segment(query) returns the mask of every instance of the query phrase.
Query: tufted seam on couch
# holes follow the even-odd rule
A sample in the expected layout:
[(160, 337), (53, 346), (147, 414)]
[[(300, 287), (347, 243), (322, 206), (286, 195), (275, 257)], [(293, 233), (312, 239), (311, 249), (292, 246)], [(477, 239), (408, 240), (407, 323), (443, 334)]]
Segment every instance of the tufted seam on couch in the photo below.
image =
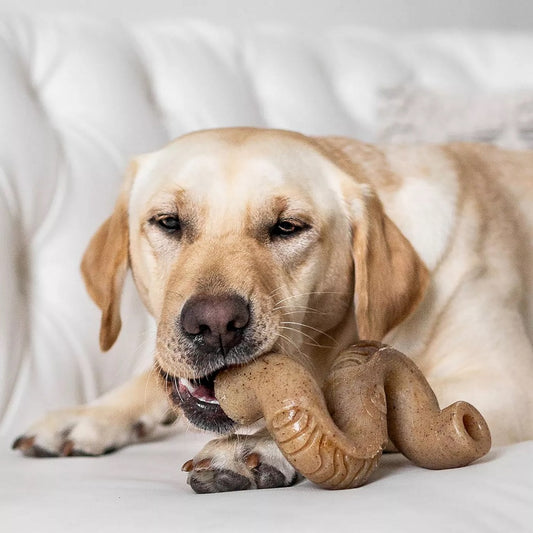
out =
[[(174, 24), (156, 23), (145, 26), (134, 26), (131, 30), (138, 55), (148, 75), (153, 99), (157, 104), (171, 138), (193, 129), (208, 128), (226, 124), (256, 125), (262, 123), (258, 107), (243, 67), (239, 40), (233, 32), (213, 24), (196, 21), (181, 21)], [(194, 109), (189, 103), (195, 100)]]
[[(25, 114), (34, 116), (38, 120), (31, 127), (38, 130), (35, 137), (40, 138), (48, 137), (52, 127), (51, 121), (47, 119), (46, 111), (39, 97), (39, 91), (32, 73), (32, 58), (36, 45), (29, 27), (29, 21), (22, 17), (11, 17), (12, 27), (4, 22), (0, 27), (0, 42), (7, 52), (7, 59), (9, 63), (5, 72), (7, 78), (10, 68), (15, 77), (10, 83), (19, 84), (20, 96), (12, 93), (3, 96), (15, 96), (3, 104), (12, 108), (9, 112), (14, 113), (15, 107), (18, 112), (18, 116), (13, 114), (11, 121), (7, 123), (12, 127), (16, 126), (17, 121), (24, 120)], [(27, 193), (23, 190), (24, 180), (17, 179), (21, 176), (28, 180), (35, 180), (35, 169), (28, 164), (27, 159), (33, 156), (32, 151), (31, 141), (24, 147), (24, 138), (14, 138), (12, 148), (8, 145), (4, 146), (3, 156), (4, 166), (9, 170), (11, 197), (10, 204), (13, 211), (17, 213), (24, 229), (24, 240), (28, 247), (34, 234), (30, 229), (36, 227), (46, 216), (46, 207), (37, 214), (31, 207), (25, 208), (28, 203)], [(54, 175), (52, 171), (47, 179), (54, 185)], [(53, 189), (49, 193), (50, 198), (54, 196)], [(48, 158), (44, 153), (41, 157)], [(4, 120), (4, 127), (8, 126)]]
[(121, 23), (122, 29), (127, 36), (139, 66), (139, 70), (146, 95), (146, 100), (148, 105), (152, 111), (155, 118), (160, 125), (164, 137), (170, 139), (171, 135), (166, 124), (169, 118), (165, 116), (165, 111), (158, 99), (155, 85), (155, 81), (150, 69), (148, 59), (137, 34), (135, 28)]

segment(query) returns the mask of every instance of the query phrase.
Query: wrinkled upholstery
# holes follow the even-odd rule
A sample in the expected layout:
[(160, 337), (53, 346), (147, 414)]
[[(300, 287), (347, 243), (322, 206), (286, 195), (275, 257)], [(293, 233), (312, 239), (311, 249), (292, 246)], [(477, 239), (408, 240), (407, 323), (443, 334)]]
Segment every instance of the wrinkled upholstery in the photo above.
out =
[[(149, 364), (152, 348), (153, 324), (143, 311), (130, 282), (123, 299), (123, 331), (116, 346), (104, 356), (98, 349), (99, 313), (84, 291), (78, 264), (89, 237), (111, 211), (123, 171), (130, 156), (155, 149), (172, 138), (194, 129), (238, 125), (266, 126), (293, 129), (310, 134), (340, 134), (381, 141), (396, 138), (412, 141), (424, 140), (417, 109), (428, 112), (427, 98), (418, 108), (408, 94), (431, 94), (431, 105), (437, 109), (441, 97), (473, 102), (478, 94), (490, 100), (524, 101), (514, 134), (490, 138), (508, 145), (528, 146), (533, 128), (533, 61), (533, 36), (453, 33), (398, 35), (344, 28), (305, 39), (292, 29), (254, 28), (238, 33), (201, 22), (174, 21), (136, 26), (72, 16), (33, 18), (4, 16), (0, 21), (0, 230), (2, 235), (0, 321), (0, 469), (17, 488), (10, 492), (12, 526), (23, 512), (28, 480), (43, 475), (50, 487), (60, 480), (56, 476), (92, 476), (83, 489), (70, 479), (70, 505), (76, 505), (72, 493), (87, 490), (99, 492), (100, 476), (106, 488), (116, 475), (112, 493), (118, 499), (124, 487), (128, 510), (144, 503), (143, 490), (156, 499), (161, 489), (180, 513), (188, 512), (172, 493), (187, 491), (175, 468), (199, 447), (198, 438), (190, 444), (156, 443), (125, 451), (122, 460), (111, 456), (93, 463), (86, 459), (62, 460), (41, 463), (7, 454), (7, 443), (32, 420), (51, 409), (91, 400)], [(528, 443), (493, 453), (494, 460), (472, 468), (472, 481), (481, 485), (498, 469), (498, 498), (504, 509), (496, 522), (481, 517), (453, 531), (501, 531), (508, 518), (514, 532), (524, 526), (524, 492), (533, 493), (531, 472), (518, 476), (516, 471), (532, 445)], [(464, 501), (454, 499), (452, 471), (436, 475), (411, 468), (409, 481), (426, 493), (427, 505), (438, 505), (427, 495), (445, 479), (449, 492), (446, 504), (468, 516)], [(382, 497), (379, 481), (351, 496), (356, 502), (367, 496), (387, 503), (403, 514), (393, 492), (403, 487), (398, 476), (398, 483), (383, 480)], [(309, 484), (282, 492), (271, 491), (272, 505), (283, 505), (287, 498), (295, 497), (286, 513), (288, 521)], [(146, 482), (132, 481), (141, 492), (127, 501), (131, 487), (118, 473), (122, 461), (127, 469), (143, 464), (138, 473)], [(486, 133), (482, 109), (476, 116), (477, 123), (462, 132), (453, 127), (453, 137), (482, 138)], [(245, 501), (264, 506), (265, 496), (248, 496), (227, 494), (222, 501), (238, 508)], [(497, 511), (471, 488), (466, 493), (479, 513)], [(323, 500), (314, 492), (317, 510), (343, 502), (347, 498), (324, 493)], [(42, 498), (47, 488), (38, 481), (32, 494)], [(106, 531), (105, 527), (89, 527), (96, 515), (87, 516), (86, 530)], [(457, 476), (458, 483), (470, 483), (467, 469)], [(61, 496), (55, 487), (56, 500), (46, 502), (49, 508), (60, 505)], [(186, 505), (200, 504), (199, 497), (187, 496)], [(154, 462), (154, 483), (146, 461)], [(500, 454), (507, 459), (505, 466), (496, 464)], [(514, 497), (519, 518), (512, 520)], [(181, 450), (174, 459), (170, 444)], [(147, 450), (154, 449), (156, 458), (149, 460)], [(505, 481), (505, 468), (515, 472)], [(75, 506), (67, 515), (75, 521)], [(34, 513), (35, 521), (49, 515)], [(490, 482), (483, 490), (490, 495)]]

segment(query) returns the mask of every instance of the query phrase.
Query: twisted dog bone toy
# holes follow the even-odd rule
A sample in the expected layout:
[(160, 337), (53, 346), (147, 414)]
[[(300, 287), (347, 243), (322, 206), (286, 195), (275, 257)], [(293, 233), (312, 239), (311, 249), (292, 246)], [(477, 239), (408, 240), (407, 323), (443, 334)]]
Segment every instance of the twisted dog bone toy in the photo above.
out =
[(457, 402), (441, 411), (434, 393), (418, 368), (409, 358), (388, 346), (372, 342), (361, 342), (339, 355), (331, 370), (322, 392), (316, 381), (303, 366), (283, 355), (269, 354), (245, 366), (232, 368), (220, 373), (215, 382), (215, 394), (226, 414), (238, 423), (250, 424), (264, 416), (268, 430), (289, 462), (305, 477), (322, 487), (332, 489), (352, 488), (364, 484), (376, 466), (389, 437), (396, 448), (417, 465), (432, 469), (454, 468), (466, 465), (486, 454), (490, 450), (491, 441), (489, 429), (481, 414), (467, 402)]

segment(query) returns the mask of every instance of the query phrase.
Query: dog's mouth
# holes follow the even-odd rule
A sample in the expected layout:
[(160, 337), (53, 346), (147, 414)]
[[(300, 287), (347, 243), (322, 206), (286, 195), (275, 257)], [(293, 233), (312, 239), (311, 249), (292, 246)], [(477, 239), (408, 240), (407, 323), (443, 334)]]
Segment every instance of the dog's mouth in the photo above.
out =
[(214, 378), (216, 377), (216, 373), (198, 380), (191, 381), (185, 378), (178, 378), (178, 391), (183, 395), (187, 393), (203, 405), (205, 403), (213, 405), (220, 405), (214, 394)]
[(194, 380), (172, 376), (160, 369), (160, 374), (165, 381), (171, 402), (180, 408), (185, 416), (189, 421), (200, 429), (222, 433), (227, 433), (233, 431), (237, 424), (225, 414), (215, 396), (214, 387), (214, 381), (219, 371), (214, 372), (206, 376)]

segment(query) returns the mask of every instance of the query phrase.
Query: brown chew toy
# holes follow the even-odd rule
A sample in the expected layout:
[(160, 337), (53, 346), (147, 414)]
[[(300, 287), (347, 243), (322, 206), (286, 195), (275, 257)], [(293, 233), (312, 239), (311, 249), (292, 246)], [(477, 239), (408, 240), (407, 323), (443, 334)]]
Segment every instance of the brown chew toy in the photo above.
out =
[(398, 450), (418, 466), (433, 469), (440, 469), (464, 466), (486, 454), (491, 446), (490, 432), (481, 414), (471, 405), (462, 401), (454, 403), (441, 411), (434, 393), (418, 368), (408, 357), (388, 346), (375, 342), (360, 342), (341, 354), (335, 362), (322, 391), (313, 377), (302, 365), (283, 355), (269, 354), (247, 365), (226, 370), (215, 379), (215, 394), (223, 409), (230, 418), (242, 424), (250, 424), (264, 416), (268, 430), (289, 462), (305, 477), (324, 488), (333, 489), (353, 488), (365, 483), (376, 466), (389, 438)]

